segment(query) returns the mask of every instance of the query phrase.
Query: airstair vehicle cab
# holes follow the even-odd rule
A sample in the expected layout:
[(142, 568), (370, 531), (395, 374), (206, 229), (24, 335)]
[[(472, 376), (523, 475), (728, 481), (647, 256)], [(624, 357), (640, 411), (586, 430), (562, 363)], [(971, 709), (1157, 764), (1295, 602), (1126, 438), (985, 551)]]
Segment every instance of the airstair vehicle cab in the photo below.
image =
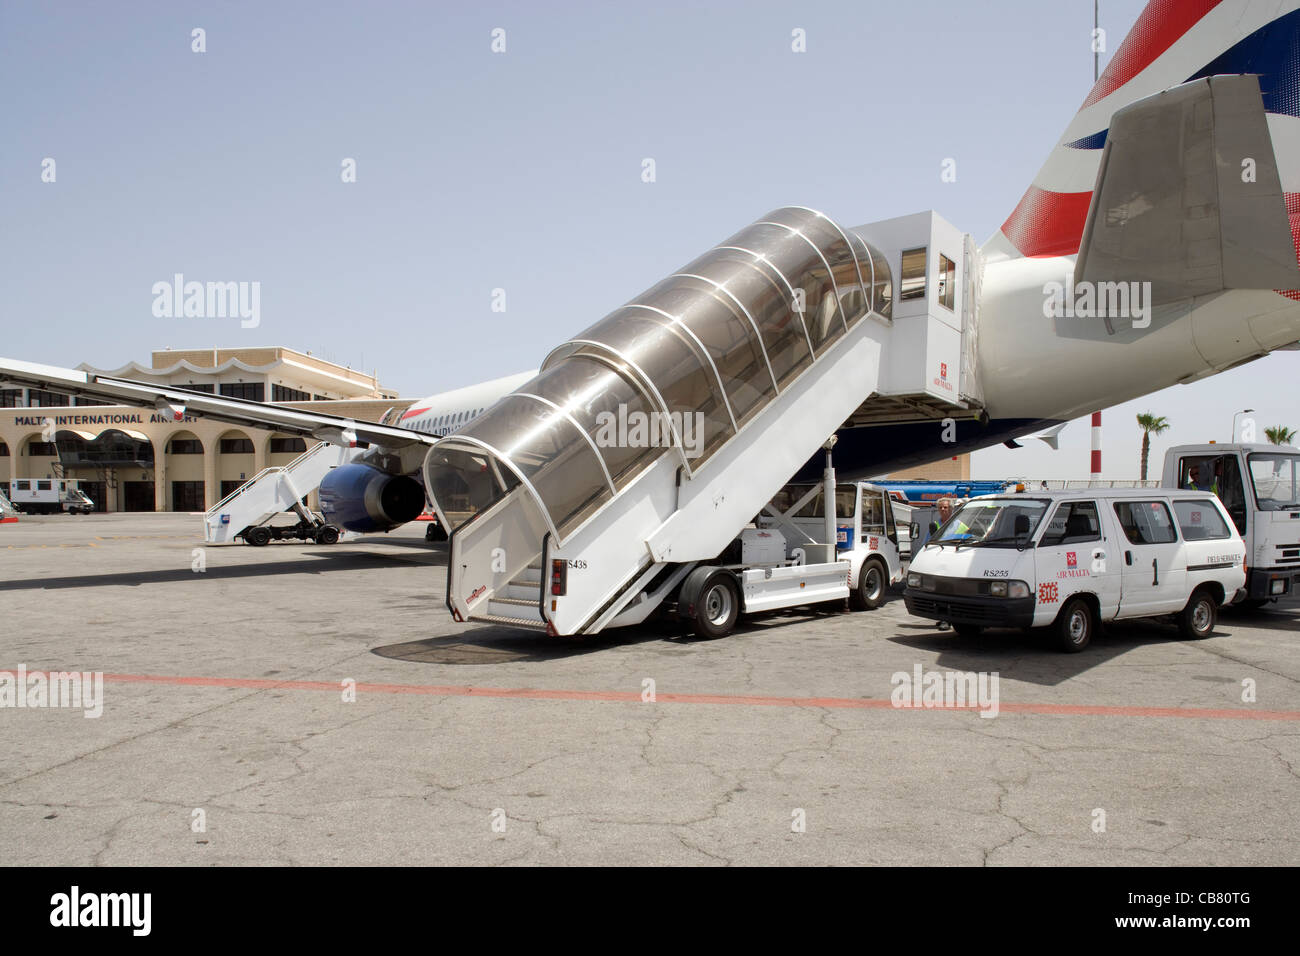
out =
[[(844, 423), (885, 403), (933, 420), (979, 414), (978, 391), (962, 352), (975, 320), (974, 244), (931, 212), (848, 231), (813, 210), (787, 206), (742, 230), (548, 354), (537, 375), (460, 431), (434, 444), (424, 461), (425, 486), (442, 526), (454, 530), (449, 544), (447, 605), (455, 618), (542, 628), (555, 635), (593, 634), (608, 626), (638, 623), (669, 599), (706, 630), (691, 599), (703, 582), (694, 569), (728, 567), (731, 597), (740, 598), (749, 572), (721, 558), (792, 477)], [(833, 518), (828, 533), (807, 546), (793, 588), (807, 596), (832, 580), (834, 595), (843, 599), (856, 584), (835, 554)]]

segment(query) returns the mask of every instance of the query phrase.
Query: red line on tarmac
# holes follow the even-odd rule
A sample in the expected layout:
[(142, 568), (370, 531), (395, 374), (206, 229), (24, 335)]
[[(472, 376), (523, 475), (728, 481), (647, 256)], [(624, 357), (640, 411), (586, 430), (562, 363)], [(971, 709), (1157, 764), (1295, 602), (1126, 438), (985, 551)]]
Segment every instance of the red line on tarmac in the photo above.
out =
[[(1300, 711), (1092, 705), (1001, 702), (998, 707), (999, 712), (1065, 716), (1092, 716), (1283, 721), (1300, 721)], [(614, 702), (642, 702), (641, 693), (634, 691), (595, 691), (489, 687), (465, 685), (420, 685), (356, 683), (357, 693), (373, 693), (539, 700)], [(786, 697), (737, 695), (657, 693), (654, 703), (702, 704), (842, 709), (921, 710), (955, 710), (980, 711), (976, 706), (895, 707), (890, 699), (819, 697)], [(268, 679), (105, 673), (104, 682), (220, 687), (228, 689), (342, 691), (342, 683), (329, 681), (284, 681)]]

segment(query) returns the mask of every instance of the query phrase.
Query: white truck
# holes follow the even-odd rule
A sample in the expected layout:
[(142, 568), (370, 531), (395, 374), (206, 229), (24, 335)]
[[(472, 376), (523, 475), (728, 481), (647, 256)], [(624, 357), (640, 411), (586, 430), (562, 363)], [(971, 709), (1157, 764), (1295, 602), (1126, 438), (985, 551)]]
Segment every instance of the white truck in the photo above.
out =
[(16, 479), (11, 484), (10, 499), (15, 508), (25, 514), (91, 514), (95, 509), (95, 503), (78, 487), (76, 480), (46, 478), (42, 479)]
[[(720, 637), (730, 632), (741, 613), (752, 613), (847, 599), (856, 610), (871, 610), (881, 605), (890, 586), (903, 580), (898, 530), (887, 490), (865, 481), (837, 484), (832, 481), (835, 503), (830, 516), (825, 508), (827, 482), (787, 484), (751, 526), (746, 528), (716, 562), (696, 566), (684, 580), (677, 598), (678, 615), (692, 621), (695, 631), (705, 637)], [(833, 534), (835, 543), (832, 549), (825, 544)]]
[(905, 594), (908, 611), (915, 616), (950, 623), (959, 636), (978, 635), (985, 627), (1050, 628), (1062, 651), (1083, 651), (1103, 621), (1173, 615), (1186, 639), (1200, 639), (1213, 633), (1219, 607), (1238, 596), (1245, 583), (1245, 547), (1220, 499), (1204, 490), (1090, 488), (981, 496), (967, 502), (936, 530), (910, 563)]
[(1296, 592), (1300, 585), (1300, 448), (1254, 443), (1211, 443), (1176, 446), (1167, 451), (1161, 483), (1168, 488), (1197, 489), (1214, 493), (1222, 503), (1246, 546), (1247, 580), (1241, 603), (1254, 608)]

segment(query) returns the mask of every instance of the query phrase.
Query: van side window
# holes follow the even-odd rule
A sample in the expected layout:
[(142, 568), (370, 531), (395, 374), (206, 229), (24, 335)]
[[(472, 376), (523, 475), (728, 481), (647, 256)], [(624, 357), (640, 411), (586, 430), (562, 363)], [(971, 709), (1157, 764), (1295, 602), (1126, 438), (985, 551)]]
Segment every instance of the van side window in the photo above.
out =
[(37, 491), (47, 491), (52, 490), (52, 486), (50, 480), (37, 480)]
[(1218, 509), (1211, 500), (1175, 500), (1173, 506), (1184, 540), (1189, 541), (1228, 538), (1231, 534)]
[(1114, 505), (1115, 512), (1130, 543), (1137, 544), (1154, 544), (1171, 543), (1178, 539), (1168, 507), (1161, 501), (1117, 501)]
[(1041, 546), (1048, 546), (1089, 541), (1100, 539), (1100, 525), (1096, 503), (1092, 500), (1078, 502), (1063, 502), (1058, 506), (1049, 523), (1041, 541)]

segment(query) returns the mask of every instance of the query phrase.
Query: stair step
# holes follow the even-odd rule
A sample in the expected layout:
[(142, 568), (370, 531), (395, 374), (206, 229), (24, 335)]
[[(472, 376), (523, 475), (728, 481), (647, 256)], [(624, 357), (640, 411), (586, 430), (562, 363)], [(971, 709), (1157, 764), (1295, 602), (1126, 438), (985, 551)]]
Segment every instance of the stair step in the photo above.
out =
[(538, 618), (526, 619), (487, 613), (483, 614), (470, 614), (469, 619), (473, 621), (504, 624), (519, 627), (523, 627), (541, 630), (546, 630), (546, 624)]
[(490, 598), (490, 603), (536, 608), (538, 608), (538, 602), (536, 598), (530, 600), (523, 598), (519, 598), (497, 595)]

